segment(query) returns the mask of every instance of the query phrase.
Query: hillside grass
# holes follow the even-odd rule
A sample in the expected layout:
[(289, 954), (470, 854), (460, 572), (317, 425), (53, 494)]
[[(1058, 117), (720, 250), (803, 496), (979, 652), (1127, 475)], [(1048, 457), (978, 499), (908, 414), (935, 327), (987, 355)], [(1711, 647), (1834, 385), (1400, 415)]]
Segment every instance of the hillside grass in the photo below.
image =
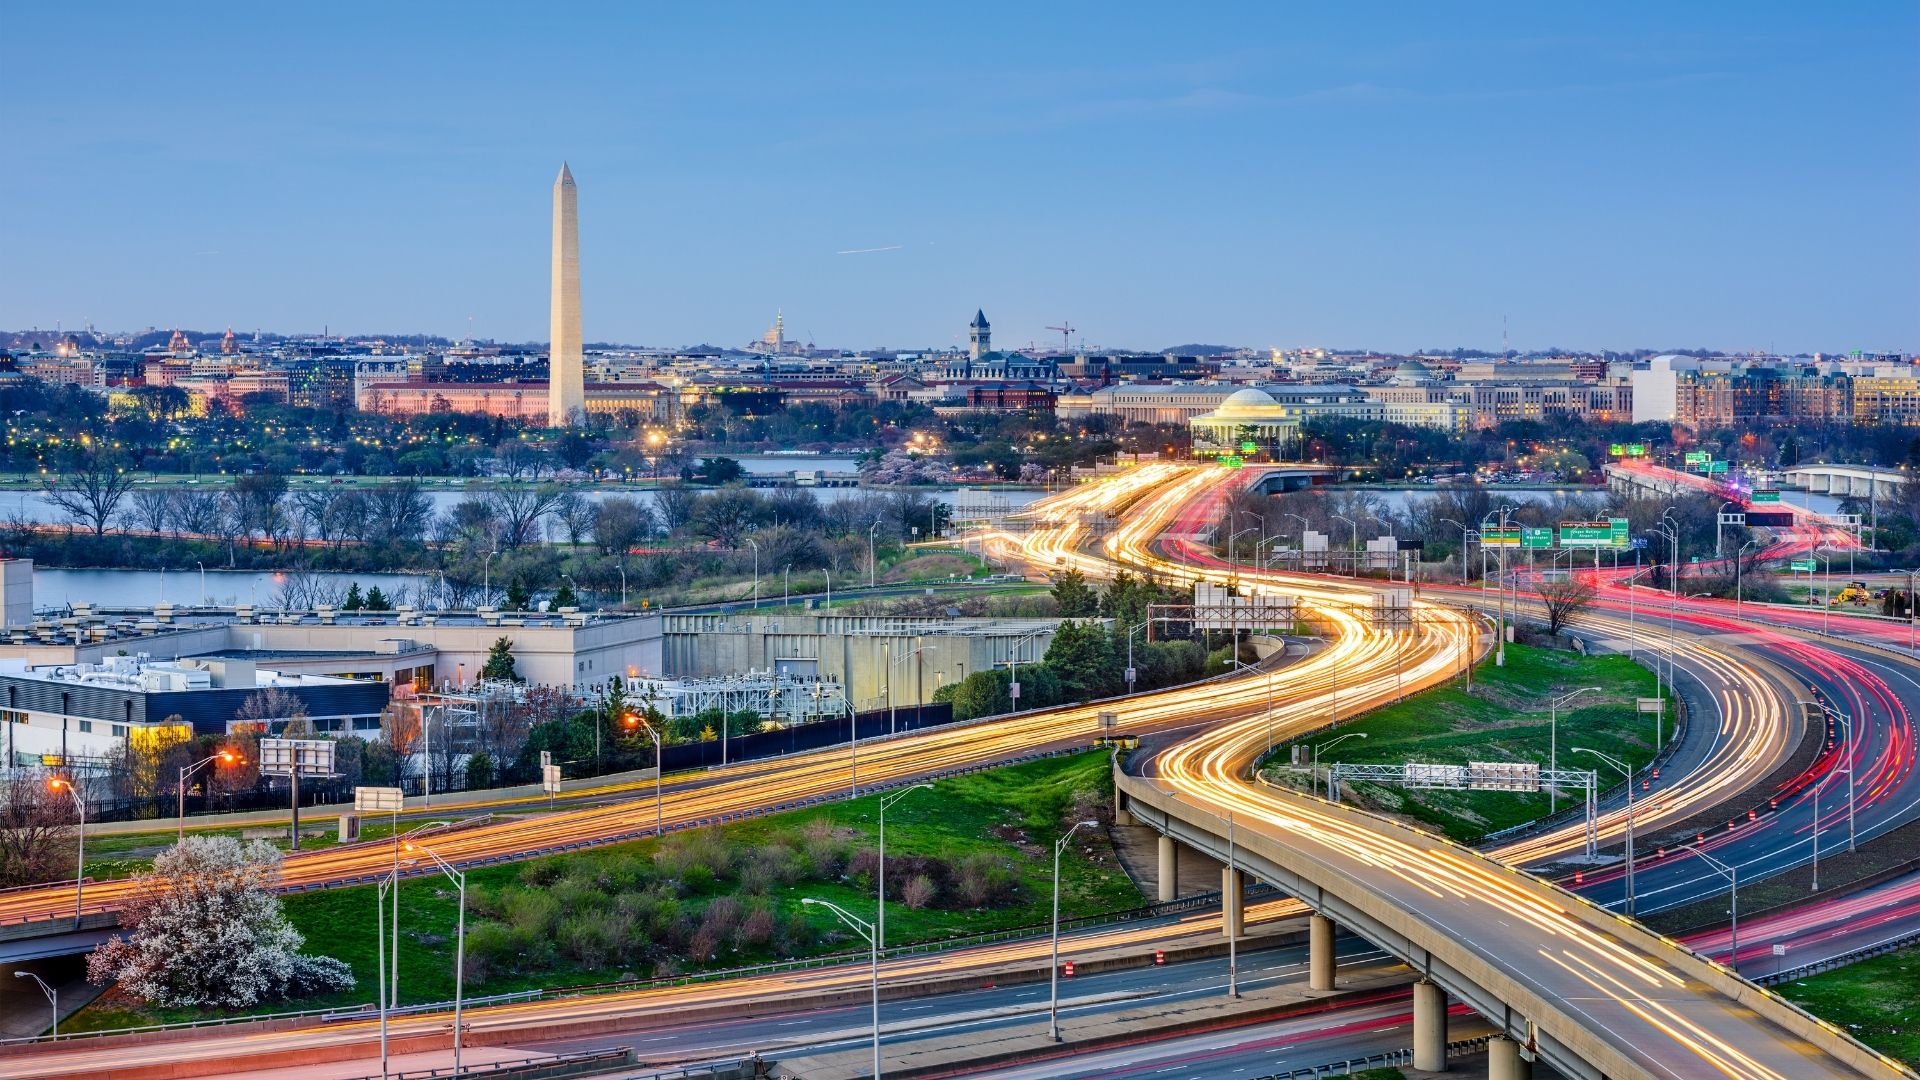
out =
[[(901, 870), (913, 855), (957, 861), (980, 852), (1005, 861), (1015, 879), (1011, 897), (995, 907), (912, 909), (896, 898), (887, 905), (887, 944), (894, 946), (938, 941), (977, 933), (1040, 926), (1051, 917), (1051, 846), (1067, 819), (1105, 814), (1111, 803), (1110, 756), (1103, 750), (951, 778), (903, 797), (888, 809), (887, 842), (890, 894), (898, 894)], [(257, 1013), (371, 1002), (376, 984), (375, 888), (353, 887), (287, 896), (283, 910), (306, 938), (305, 952), (336, 957), (350, 965), (358, 984), (352, 991), (250, 1010)], [(437, 877), (405, 879), (401, 886), (401, 1003), (446, 1001), (452, 998), (458, 896), (451, 882)], [(844, 879), (776, 886), (764, 895), (780, 921), (801, 920), (806, 932), (793, 935), (802, 944), (783, 954), (774, 942), (755, 950), (724, 949), (704, 964), (684, 959), (675, 965), (682, 973), (865, 949), (823, 908), (802, 906), (802, 896), (827, 900), (869, 920), (875, 911), (873, 892)], [(468, 943), (476, 941), (477, 895), (551, 890), (631, 876), (632, 860), (654, 860), (661, 848), (689, 835), (681, 834), (469, 871)], [(1103, 830), (1082, 830), (1061, 861), (1062, 918), (1138, 908), (1140, 896), (1117, 860)], [(828, 829), (857, 848), (872, 848), (877, 841), (877, 796), (733, 823), (711, 831), (738, 849)], [(596, 983), (652, 974), (650, 970), (562, 963), (541, 971), (499, 970), (482, 984), (468, 978), (468, 996)], [(67, 1022), (74, 1031), (209, 1018), (224, 1011), (148, 1008), (110, 993)], [(734, 891), (721, 883), (686, 893), (679, 903), (692, 914)]]
[[(1301, 742), (1309, 748), (1348, 733), (1365, 733), (1366, 739), (1349, 739), (1322, 757), (1322, 768), (1334, 761), (1365, 764), (1503, 762), (1532, 761), (1545, 768), (1549, 762), (1550, 700), (1581, 687), (1598, 686), (1601, 691), (1582, 694), (1559, 712), (1559, 767), (1598, 771), (1601, 791), (1620, 783), (1620, 775), (1590, 755), (1572, 753), (1574, 746), (1591, 747), (1637, 768), (1654, 757), (1654, 717), (1636, 713), (1636, 698), (1656, 696), (1654, 673), (1622, 655), (1594, 656), (1509, 644), (1505, 667), (1486, 659), (1475, 667), (1471, 695), (1461, 680), (1433, 689)], [(1492, 833), (1530, 821), (1549, 813), (1549, 794), (1415, 790), (1392, 785), (1344, 784), (1342, 797), (1360, 806), (1401, 817), (1463, 843), (1474, 843)], [(1307, 769), (1290, 767), (1292, 742), (1280, 746), (1262, 767), (1272, 781), (1305, 787), (1308, 783)], [(1583, 797), (1579, 790), (1563, 792), (1561, 806)], [(1669, 694), (1665, 735), (1671, 737), (1672, 702)]]

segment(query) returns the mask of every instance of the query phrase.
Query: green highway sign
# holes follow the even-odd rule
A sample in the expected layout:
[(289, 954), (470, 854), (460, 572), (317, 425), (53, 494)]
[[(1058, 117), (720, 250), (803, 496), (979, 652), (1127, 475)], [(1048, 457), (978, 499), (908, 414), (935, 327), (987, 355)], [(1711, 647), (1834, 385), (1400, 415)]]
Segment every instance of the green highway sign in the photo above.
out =
[(1627, 449), (1627, 456), (1634, 457), (1642, 457), (1647, 456), (1647, 448), (1645, 444), (1628, 444)]
[(1615, 443), (1610, 445), (1609, 450), (1609, 455), (1613, 457), (1621, 457), (1627, 455), (1627, 450), (1624, 444)]
[(1684, 457), (1684, 461), (1686, 465), (1692, 466), (1704, 464), (1709, 461), (1709, 454), (1705, 451), (1686, 451)]
[(1593, 522), (1564, 522), (1559, 525), (1559, 545), (1564, 548), (1627, 548), (1630, 544), (1628, 520), (1624, 518), (1611, 518), (1605, 521)]
[(1521, 546), (1525, 549), (1550, 549), (1553, 545), (1553, 529), (1543, 527), (1528, 527), (1521, 529)]
[(1790, 562), (1790, 569), (1795, 572), (1812, 572), (1816, 569), (1817, 565), (1814, 560), (1794, 560)]
[(1781, 493), (1777, 490), (1755, 490), (1751, 496), (1751, 503), (1756, 504), (1777, 504), (1781, 502)]
[(1222, 466), (1229, 468), (1242, 468), (1244, 465), (1244, 459), (1237, 455), (1227, 455), (1219, 459)]
[(1259, 448), (1257, 443), (1251, 440), (1245, 440), (1240, 445), (1241, 451), (1246, 454), (1252, 454), (1257, 452)]
[(1728, 472), (1729, 462), (1722, 460), (1704, 462), (1704, 472), (1708, 474), (1722, 474)]

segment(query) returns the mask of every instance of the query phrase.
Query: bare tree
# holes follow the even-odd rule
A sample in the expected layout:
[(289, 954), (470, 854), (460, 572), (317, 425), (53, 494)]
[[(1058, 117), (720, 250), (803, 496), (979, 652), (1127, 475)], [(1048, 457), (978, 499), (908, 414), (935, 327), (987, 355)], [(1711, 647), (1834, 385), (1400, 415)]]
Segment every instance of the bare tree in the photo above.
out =
[(78, 813), (69, 794), (49, 788), (50, 774), (40, 770), (18, 772), (5, 783), (0, 799), (0, 883), (9, 886), (59, 880), (73, 872), (70, 861), (75, 850), (74, 829)]
[(554, 506), (553, 515), (564, 531), (570, 545), (578, 546), (593, 534), (595, 523), (599, 514), (599, 508), (594, 501), (575, 491), (568, 491), (561, 495)]
[(1594, 595), (1594, 588), (1591, 583), (1576, 576), (1569, 576), (1565, 581), (1545, 583), (1539, 587), (1538, 593), (1547, 612), (1549, 633), (1556, 634), (1590, 605)]
[(131, 527), (155, 534), (163, 533), (173, 519), (173, 493), (164, 490), (148, 488), (133, 492), (130, 499), (130, 506), (126, 518)]
[(489, 493), (488, 502), (500, 522), (499, 547), (510, 550), (538, 540), (543, 520), (553, 511), (561, 496), (561, 489), (550, 484), (537, 487), (519, 487), (505, 488)]
[(90, 451), (76, 457), (60, 475), (50, 478), (45, 485), (45, 493), (49, 502), (64, 512), (72, 523), (83, 525), (97, 537), (103, 536), (106, 529), (134, 485), (134, 476), (126, 471), (125, 460), (117, 456)]
[(235, 720), (243, 724), (258, 725), (259, 730), (272, 733), (274, 723), (283, 722), (282, 735), (291, 736), (303, 735), (311, 732), (306, 706), (300, 697), (278, 687), (267, 687), (247, 696), (235, 713)]
[(378, 486), (366, 494), (368, 510), (367, 538), (376, 542), (410, 542), (419, 540), (425, 535), (433, 514), (432, 502), (416, 480), (407, 480)]

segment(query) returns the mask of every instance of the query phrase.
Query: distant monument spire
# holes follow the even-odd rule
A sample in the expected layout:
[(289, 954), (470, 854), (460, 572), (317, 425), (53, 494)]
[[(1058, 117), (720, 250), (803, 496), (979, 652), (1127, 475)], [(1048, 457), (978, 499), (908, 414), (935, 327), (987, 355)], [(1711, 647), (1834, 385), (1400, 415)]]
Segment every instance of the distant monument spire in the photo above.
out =
[(564, 162), (553, 188), (553, 209), (549, 374), (549, 427), (564, 427), (584, 420), (584, 366), (580, 295), (577, 190), (568, 166)]
[(979, 309), (969, 328), (970, 343), (969, 360), (977, 360), (991, 351), (990, 336), (990, 325), (984, 315), (983, 309)]

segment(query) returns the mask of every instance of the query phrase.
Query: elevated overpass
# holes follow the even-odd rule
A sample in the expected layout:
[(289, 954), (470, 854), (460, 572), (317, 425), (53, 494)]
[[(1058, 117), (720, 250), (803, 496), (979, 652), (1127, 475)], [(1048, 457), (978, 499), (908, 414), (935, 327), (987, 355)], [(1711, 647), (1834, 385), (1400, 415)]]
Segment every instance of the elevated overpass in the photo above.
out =
[(1802, 488), (1810, 492), (1845, 497), (1891, 499), (1897, 498), (1908, 477), (1905, 471), (1850, 464), (1814, 464), (1793, 467), (1784, 471), (1784, 481), (1788, 486)]
[(1901, 1065), (1680, 945), (1554, 886), (1439, 838), (1351, 808), (1267, 789), (1224, 775), (1218, 754), (1175, 750), (1157, 778), (1135, 777), (1115, 766), (1116, 792), (1132, 819), (1161, 832), (1163, 858), (1176, 843), (1238, 868), (1224, 873), (1227, 924), (1236, 921), (1248, 873), (1296, 896), (1316, 912), (1310, 966), (1317, 988), (1332, 989), (1333, 922), (1402, 959), (1420, 975), (1414, 998), (1415, 1068), (1444, 1070), (1448, 997), (1469, 1005), (1503, 1033), (1489, 1050), (1494, 1076), (1517, 1075), (1523, 1057), (1543, 1061), (1565, 1076), (1583, 1078), (1734, 1076), (1786, 1080), (1816, 1077), (1912, 1077)]

